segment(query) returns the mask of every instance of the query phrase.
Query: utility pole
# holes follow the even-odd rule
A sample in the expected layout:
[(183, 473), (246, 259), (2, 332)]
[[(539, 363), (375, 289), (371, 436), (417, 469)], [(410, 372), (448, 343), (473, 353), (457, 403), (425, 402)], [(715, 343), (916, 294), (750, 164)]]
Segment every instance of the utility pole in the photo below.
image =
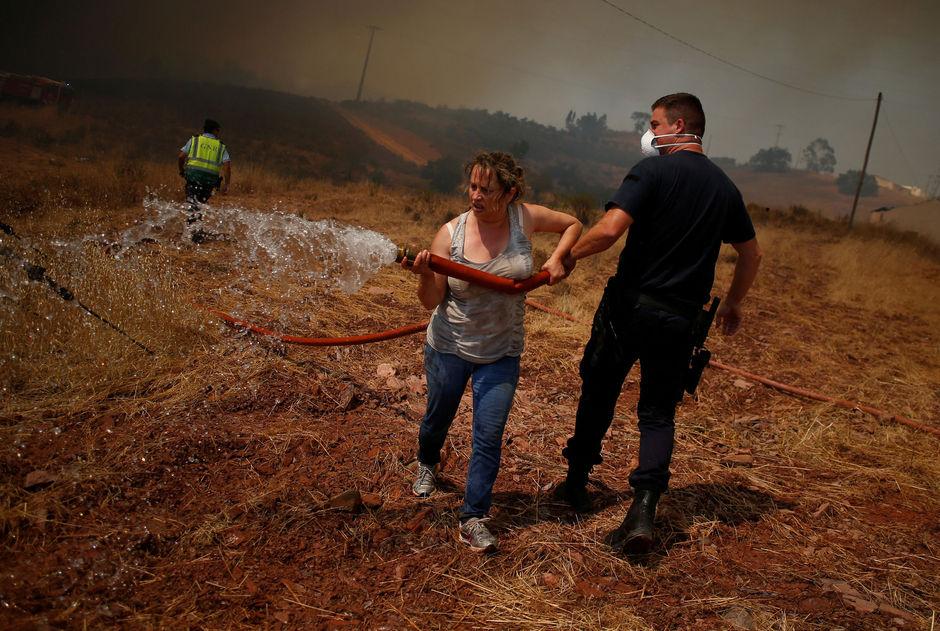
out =
[(782, 124), (776, 124), (775, 126), (777, 129), (776, 137), (775, 141), (774, 148), (778, 148), (779, 146), (779, 141), (782, 131), (782, 130), (785, 126)]
[(883, 94), (879, 92), (872, 126), (863, 164), (850, 215), (848, 227), (851, 231), (853, 224), (861, 189), (865, 179), (872, 143), (875, 132)]
[(370, 36), (360, 80), (357, 92), (356, 99), (357, 102), (361, 100), (361, 97), (367, 68), (369, 60), (374, 37), (375, 32), (380, 29), (375, 26), (369, 26), (370, 32)]

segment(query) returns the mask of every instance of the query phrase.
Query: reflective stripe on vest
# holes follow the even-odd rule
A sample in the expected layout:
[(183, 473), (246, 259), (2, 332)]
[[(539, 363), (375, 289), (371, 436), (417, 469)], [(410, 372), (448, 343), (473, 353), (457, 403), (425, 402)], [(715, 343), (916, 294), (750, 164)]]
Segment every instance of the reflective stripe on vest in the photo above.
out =
[(191, 137), (190, 148), (185, 165), (187, 169), (209, 173), (215, 175), (219, 175), (222, 165), (222, 160), (225, 150), (225, 146), (217, 139), (202, 136)]

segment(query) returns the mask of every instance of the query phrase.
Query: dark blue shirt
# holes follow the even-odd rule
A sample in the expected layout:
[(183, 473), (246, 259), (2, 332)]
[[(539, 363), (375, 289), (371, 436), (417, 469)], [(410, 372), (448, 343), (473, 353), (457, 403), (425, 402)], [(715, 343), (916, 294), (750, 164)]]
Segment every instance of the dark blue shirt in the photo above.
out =
[(614, 286), (622, 290), (640, 292), (656, 297), (701, 305), (708, 300), (714, 279), (714, 269), (722, 243), (742, 243), (755, 237), (755, 231), (738, 189), (722, 170), (701, 153), (682, 150), (669, 155), (646, 158), (633, 167), (606, 206), (607, 210), (619, 207), (633, 218), (614, 278)]

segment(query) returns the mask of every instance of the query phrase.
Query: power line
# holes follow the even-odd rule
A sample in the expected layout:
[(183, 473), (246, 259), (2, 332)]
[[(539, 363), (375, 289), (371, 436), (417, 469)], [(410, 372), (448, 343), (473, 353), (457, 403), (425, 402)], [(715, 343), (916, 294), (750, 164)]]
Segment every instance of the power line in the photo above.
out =
[(794, 90), (827, 98), (840, 100), (866, 102), (876, 100), (868, 97), (850, 97), (826, 93), (805, 88), (762, 74), (713, 54), (664, 30), (636, 15), (627, 11), (609, 0), (599, 0), (603, 3), (655, 31), (683, 45), (709, 57), (721, 63), (751, 75)]
[(909, 173), (912, 177), (916, 177), (916, 171), (904, 152), (891, 123), (887, 110), (886, 108), (883, 113), (889, 132), (895, 144), (897, 150), (907, 165)]

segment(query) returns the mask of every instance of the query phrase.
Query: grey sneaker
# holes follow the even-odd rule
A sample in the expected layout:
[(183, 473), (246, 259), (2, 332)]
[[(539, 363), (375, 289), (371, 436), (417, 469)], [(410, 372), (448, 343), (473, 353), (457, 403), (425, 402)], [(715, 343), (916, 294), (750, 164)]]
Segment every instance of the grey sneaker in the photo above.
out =
[(468, 545), (472, 551), (491, 553), (497, 551), (497, 539), (488, 529), (484, 523), (489, 520), (488, 516), (483, 518), (471, 518), (461, 523), (459, 530), (459, 535), (460, 541)]
[(435, 480), (434, 467), (430, 467), (419, 462), (415, 481), (412, 487), (413, 492), (416, 496), (424, 498), (429, 497), (436, 489)]

